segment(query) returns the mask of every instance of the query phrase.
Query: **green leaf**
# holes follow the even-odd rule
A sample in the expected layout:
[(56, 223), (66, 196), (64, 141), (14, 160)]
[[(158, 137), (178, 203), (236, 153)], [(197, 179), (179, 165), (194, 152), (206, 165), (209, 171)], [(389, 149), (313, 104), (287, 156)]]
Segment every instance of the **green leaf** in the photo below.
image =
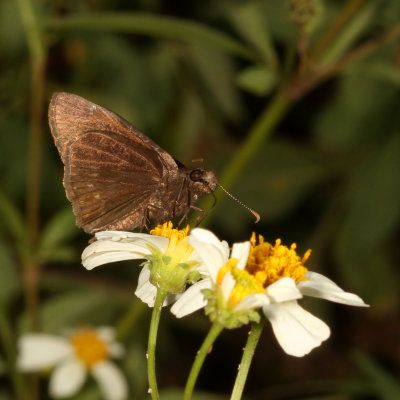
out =
[(83, 14), (60, 18), (54, 18), (47, 21), (47, 27), (57, 30), (69, 30), (74, 31), (79, 29), (121, 32), (147, 35), (164, 39), (169, 39), (178, 40), (189, 43), (193, 43), (204, 44), (208, 46), (215, 46), (227, 52), (249, 59), (254, 59), (253, 54), (242, 44), (226, 34), (217, 30), (193, 21), (188, 21), (183, 19), (144, 13), (127, 13), (97, 13)]
[(350, 186), (347, 211), (347, 217), (343, 228), (352, 238), (352, 245), (359, 249), (366, 249), (386, 240), (395, 230), (400, 219), (400, 187), (399, 182), (400, 160), (400, 131), (382, 145), (375, 155), (354, 174)]
[[(0, 355), (0, 375), (5, 375), (5, 374), (8, 370), (6, 363), (2, 355)], [(2, 397), (0, 397), (0, 400), (1, 400)]]
[(101, 394), (98, 385), (96, 384), (91, 380), (90, 379), (90, 383), (87, 383), (82, 390), (79, 391), (79, 393), (72, 397), (69, 397), (69, 400), (99, 400), (100, 397), (101, 399)]
[[(192, 396), (192, 400), (224, 400), (228, 399), (226, 395), (209, 392), (195, 391)], [(182, 398), (182, 389), (176, 389), (172, 388), (172, 389), (161, 390), (160, 393), (160, 397), (164, 400), (178, 400)]]
[(228, 117), (232, 120), (240, 119), (242, 112), (242, 107), (240, 103), (238, 91), (234, 83), (234, 70), (231, 57), (230, 59), (222, 52), (210, 47), (196, 45), (188, 47), (188, 52), (191, 58), (190, 61), (193, 69), (197, 70), (199, 76), (202, 80), (206, 94), (207, 102), (214, 104), (216, 109), (220, 111), (224, 117)]
[(46, 226), (43, 231), (40, 242), (38, 251), (39, 255), (43, 261), (49, 261), (62, 260), (67, 261), (73, 259), (74, 254), (73, 250), (65, 246), (66, 242), (79, 233), (79, 231), (75, 224), (75, 217), (69, 205), (68, 207), (62, 210), (53, 217)]
[(261, 96), (266, 96), (273, 90), (277, 83), (277, 78), (276, 74), (262, 66), (252, 66), (240, 72), (237, 78), (238, 85), (242, 88), (256, 95)]
[[(231, 192), (245, 204), (261, 214), (261, 222), (276, 220), (290, 212), (310, 191), (314, 186), (324, 178), (329, 171), (326, 162), (313, 154), (291, 143), (277, 140), (268, 143), (263, 149), (258, 152), (258, 156), (253, 158), (238, 179)], [(219, 201), (223, 201), (223, 213), (218, 213), (217, 219), (223, 222), (226, 230), (239, 233), (242, 229), (244, 223), (252, 223), (253, 217), (235, 202), (228, 198), (221, 196)]]
[(349, 22), (338, 34), (334, 42), (321, 58), (320, 63), (323, 65), (333, 63), (345, 54), (363, 34), (374, 19), (376, 11), (378, 6), (378, 2), (366, 2), (366, 4), (360, 9), (358, 11)]
[(361, 370), (368, 378), (370, 385), (372, 384), (373, 388), (379, 399), (386, 400), (396, 400), (400, 398), (400, 386), (398, 376), (391, 375), (388, 370), (385, 369), (365, 353), (357, 352), (354, 358), (358, 366)]
[(15, 206), (4, 194), (0, 192), (0, 219), (6, 228), (9, 233), (13, 236), (15, 240), (22, 242), (25, 238), (25, 228), (24, 224), (23, 219), (17, 208)]
[(10, 249), (4, 242), (0, 241), (0, 307), (6, 307), (7, 304), (11, 299), (16, 292), (18, 288), (19, 284), (17, 273), (17, 267), (12, 256)]
[[(397, 134), (381, 146), (376, 155), (366, 163), (360, 166), (350, 182), (345, 214), (335, 244), (335, 253), (342, 274), (352, 286), (359, 289), (382, 309), (389, 309), (394, 308), (398, 290), (388, 254), (383, 246), (397, 228), (400, 217), (400, 187), (398, 183), (398, 171), (400, 171), (400, 135)], [(368, 279), (362, 278), (368, 275)]]
[[(126, 350), (126, 355), (124, 358), (123, 364), (124, 370), (129, 378), (131, 389), (131, 395), (133, 399), (140, 398), (142, 397), (142, 394), (146, 392), (148, 386), (147, 379), (147, 374), (146, 359), (142, 355), (146, 353), (146, 349), (143, 344), (136, 340), (132, 340)], [(160, 398), (164, 399), (164, 395)], [(179, 394), (182, 395), (182, 390)]]
[(232, 23), (235, 27), (240, 35), (251, 45), (261, 53), (261, 58), (263, 58), (271, 70), (275, 70), (278, 68), (277, 61), (277, 57), (273, 43), (273, 40), (269, 31), (268, 26), (267, 15), (264, 11), (261, 1), (250, 1), (234, 6), (230, 11), (229, 15)]
[[(105, 306), (108, 303), (115, 303), (105, 294), (88, 290), (73, 290), (51, 298), (42, 304), (40, 311), (40, 318), (43, 331), (51, 333), (60, 334), (66, 329), (73, 328), (82, 325), (86, 325), (94, 323), (104, 323), (104, 318), (109, 315)], [(23, 326), (25, 328), (25, 320), (22, 320)]]
[(398, 97), (398, 88), (390, 84), (382, 84), (382, 81), (366, 79), (358, 74), (347, 74), (341, 79), (334, 99), (326, 104), (316, 117), (314, 121), (314, 135), (318, 146), (331, 150), (339, 151), (348, 148), (360, 149), (360, 145), (365, 145), (370, 140), (379, 140), (392, 126), (396, 126), (398, 120), (393, 115)]
[[(11, 396), (12, 395), (2, 390), (0, 392), (0, 400), (11, 400), (15, 399)], [(1, 365), (0, 367), (1, 369)]]
[(356, 74), (368, 78), (378, 79), (398, 86), (400, 85), (400, 69), (395, 65), (387, 62), (377, 61), (370, 62), (358, 63), (352, 66), (347, 72), (352, 74)]

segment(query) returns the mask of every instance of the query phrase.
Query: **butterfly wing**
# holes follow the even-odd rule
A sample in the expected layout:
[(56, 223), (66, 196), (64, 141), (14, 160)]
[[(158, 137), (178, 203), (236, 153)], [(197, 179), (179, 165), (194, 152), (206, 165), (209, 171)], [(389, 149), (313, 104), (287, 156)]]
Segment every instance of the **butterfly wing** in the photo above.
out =
[(131, 230), (146, 223), (146, 214), (149, 200), (154, 194), (162, 191), (165, 184), (166, 176), (175, 174), (178, 168), (176, 163), (169, 154), (115, 113), (75, 95), (64, 93), (55, 93), (49, 106), (49, 118), (51, 130), (57, 147), (65, 167), (64, 184), (68, 198), (72, 203), (77, 222), (86, 232), (91, 233), (101, 230)]

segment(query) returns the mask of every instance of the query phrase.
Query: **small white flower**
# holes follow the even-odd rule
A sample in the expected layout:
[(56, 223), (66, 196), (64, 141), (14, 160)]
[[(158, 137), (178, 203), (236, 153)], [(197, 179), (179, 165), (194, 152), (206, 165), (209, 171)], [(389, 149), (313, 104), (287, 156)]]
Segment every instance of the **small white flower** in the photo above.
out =
[(55, 368), (50, 379), (49, 393), (53, 398), (64, 398), (77, 394), (82, 386), (89, 372), (97, 382), (105, 400), (125, 400), (128, 395), (127, 383), (119, 368), (108, 359), (115, 357), (122, 357), (123, 349), (120, 344), (114, 341), (114, 330), (108, 326), (95, 329), (87, 328), (73, 331), (66, 337), (45, 334), (31, 333), (23, 335), (18, 343), (19, 351), (17, 362), (18, 370), (25, 372), (32, 372)]
[(135, 294), (144, 302), (152, 308), (158, 288), (164, 289), (168, 295), (164, 305), (173, 301), (184, 288), (187, 283), (195, 281), (199, 278), (202, 271), (202, 266), (196, 252), (188, 242), (188, 227), (181, 230), (174, 229), (171, 222), (155, 227), (149, 234), (115, 231), (96, 232), (96, 241), (90, 244), (82, 253), (82, 263), (85, 268), (90, 270), (100, 265), (117, 261), (136, 259), (145, 259)]
[(208, 277), (197, 282), (184, 292), (172, 307), (170, 311), (180, 318), (206, 306), (206, 312), (213, 321), (217, 321), (229, 329), (242, 325), (250, 320), (257, 320), (259, 315), (253, 311), (262, 305), (259, 293), (237, 290), (237, 276), (234, 276), (234, 271), (244, 271), (250, 248), (250, 242), (235, 243), (230, 253), (227, 243), (218, 239), (212, 232), (197, 227), (190, 234), (189, 242), (197, 251), (208, 271)]
[[(297, 300), (305, 296), (311, 296), (353, 306), (367, 306), (359, 296), (345, 292), (329, 279), (319, 274), (308, 271), (304, 264), (310, 256), (310, 250), (301, 258), (296, 253), (295, 243), (289, 248), (282, 245), (278, 239), (274, 246), (268, 243), (260, 235), (258, 245), (254, 234), (250, 242), (233, 245), (231, 259), (223, 241), (221, 243), (211, 232), (201, 229), (194, 229), (191, 234), (190, 243), (195, 247), (209, 271), (209, 278), (195, 284), (184, 293), (170, 310), (179, 318), (210, 304), (210, 290), (223, 295), (225, 302), (215, 302), (220, 313), (222, 304), (225, 310), (229, 309), (234, 313), (247, 310), (254, 310), (261, 307), (264, 314), (270, 322), (277, 340), (286, 353), (298, 357), (303, 356), (319, 345), (330, 336), (330, 329), (325, 323), (308, 312), (298, 305)], [(239, 324), (234, 324), (230, 327), (235, 327)], [(214, 310), (217, 316), (218, 310)], [(215, 308), (215, 304), (210, 305)]]

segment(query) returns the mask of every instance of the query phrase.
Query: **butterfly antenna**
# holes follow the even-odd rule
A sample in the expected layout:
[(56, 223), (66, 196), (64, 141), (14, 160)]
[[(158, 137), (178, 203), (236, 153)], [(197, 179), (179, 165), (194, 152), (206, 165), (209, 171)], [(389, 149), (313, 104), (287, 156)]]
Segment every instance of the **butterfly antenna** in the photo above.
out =
[(225, 189), (222, 185), (218, 183), (218, 186), (230, 197), (246, 209), (256, 217), (255, 223), (258, 223), (260, 219), (260, 215), (255, 211), (246, 205), (238, 199)]

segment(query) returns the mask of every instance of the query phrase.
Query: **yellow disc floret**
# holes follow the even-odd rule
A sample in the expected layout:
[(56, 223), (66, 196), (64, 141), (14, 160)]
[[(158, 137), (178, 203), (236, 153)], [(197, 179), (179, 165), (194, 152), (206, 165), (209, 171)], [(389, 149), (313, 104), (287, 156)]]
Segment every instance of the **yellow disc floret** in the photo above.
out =
[(236, 266), (238, 261), (236, 258), (230, 258), (224, 266), (219, 269), (217, 277), (217, 284), (220, 286), (223, 280), (223, 279), (227, 273), (232, 271)]
[(192, 246), (188, 242), (188, 233), (190, 228), (188, 224), (184, 229), (178, 230), (180, 229), (173, 228), (173, 225), (170, 221), (156, 227), (150, 231), (151, 236), (152, 235), (165, 237), (169, 239), (168, 248), (164, 255), (178, 259), (182, 262), (188, 259), (191, 254), (193, 250)]
[(240, 270), (236, 268), (231, 271), (231, 272), (236, 282), (235, 286), (232, 291), (229, 300), (229, 305), (235, 305), (237, 304), (251, 294), (260, 293), (264, 293), (264, 287), (259, 283), (255, 277), (245, 270)]
[(87, 368), (91, 368), (95, 364), (108, 358), (108, 349), (107, 345), (103, 339), (99, 337), (98, 333), (94, 330), (89, 328), (85, 328), (74, 333), (70, 338), (71, 343), (75, 350), (77, 356), (82, 363), (86, 365)]
[(230, 272), (235, 281), (235, 285), (231, 292), (228, 302), (229, 306), (234, 306), (244, 299), (249, 295), (255, 293), (263, 293), (264, 289), (262, 285), (246, 270), (240, 270), (236, 267), (238, 260), (235, 258), (230, 258), (224, 266), (219, 269), (217, 277), (217, 285), (221, 285), (223, 279), (228, 272)]
[(306, 279), (305, 274), (308, 271), (304, 264), (308, 259), (311, 253), (310, 249), (301, 258), (296, 251), (296, 244), (294, 243), (289, 247), (282, 245), (280, 239), (276, 240), (275, 245), (265, 242), (263, 236), (259, 235), (257, 240), (256, 236), (253, 232), (251, 239), (251, 248), (246, 268), (257, 280), (261, 284), (265, 287), (284, 277), (289, 277), (295, 280), (297, 283)]

